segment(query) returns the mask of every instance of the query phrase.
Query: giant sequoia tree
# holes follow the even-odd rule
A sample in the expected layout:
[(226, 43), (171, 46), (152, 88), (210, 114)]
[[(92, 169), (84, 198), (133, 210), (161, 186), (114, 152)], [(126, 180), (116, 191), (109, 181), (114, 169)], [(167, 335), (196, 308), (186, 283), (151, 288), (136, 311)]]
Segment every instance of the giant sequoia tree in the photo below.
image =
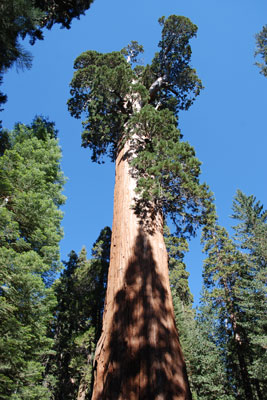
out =
[(102, 332), (95, 354), (95, 381), (93, 399), (191, 399), (184, 362), (175, 326), (168, 274), (168, 259), (163, 236), (163, 220), (170, 215), (175, 224), (178, 237), (188, 237), (194, 233), (198, 225), (204, 223), (211, 208), (211, 196), (206, 186), (199, 183), (200, 163), (195, 156), (193, 148), (186, 142), (181, 141), (181, 135), (177, 127), (177, 115), (180, 110), (187, 110), (203, 87), (195, 71), (190, 65), (191, 51), (189, 40), (195, 36), (198, 28), (187, 18), (173, 15), (168, 18), (162, 17), (159, 21), (162, 27), (162, 37), (159, 43), (159, 49), (150, 65), (140, 66), (137, 62), (138, 53), (144, 50), (136, 41), (121, 51), (104, 54), (93, 51), (84, 52), (76, 59), (74, 67), (76, 71), (71, 84), (71, 97), (68, 104), (71, 115), (78, 118), (84, 115), (82, 145), (92, 150), (92, 161), (100, 162), (107, 153), (116, 163), (116, 174), (112, 236), (110, 262)]

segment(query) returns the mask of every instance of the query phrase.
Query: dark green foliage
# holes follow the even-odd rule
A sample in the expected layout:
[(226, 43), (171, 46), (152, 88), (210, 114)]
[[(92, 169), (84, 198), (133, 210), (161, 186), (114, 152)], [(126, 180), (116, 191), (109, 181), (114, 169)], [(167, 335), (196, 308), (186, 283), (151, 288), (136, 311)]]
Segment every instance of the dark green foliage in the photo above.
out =
[(256, 47), (255, 56), (260, 56), (262, 60), (262, 62), (256, 62), (256, 64), (260, 69), (260, 73), (264, 75), (265, 76), (267, 76), (267, 25), (263, 26), (262, 31), (256, 35)]
[(0, 341), (0, 387), (1, 399), (23, 400), (34, 399), (48, 400), (50, 396), (49, 390), (42, 384), (46, 358), (51, 350), (52, 340), (47, 337), (47, 329), (52, 316), (52, 310), (55, 305), (55, 298), (52, 291), (48, 286), (59, 267), (59, 242), (62, 236), (60, 225), (63, 213), (57, 208), (65, 202), (61, 192), (64, 180), (59, 165), (61, 153), (55, 137), (56, 133), (52, 123), (38, 117), (29, 127), (18, 123), (12, 132), (3, 132), (1, 139), (1, 147), (0, 168), (1, 174), (0, 197)]
[(68, 262), (65, 262), (65, 269), (60, 278), (55, 284), (54, 287), (58, 303), (55, 311), (55, 317), (53, 329), (55, 340), (55, 356), (51, 357), (47, 371), (48, 376), (53, 375), (56, 380), (54, 391), (55, 399), (62, 400), (73, 399), (77, 397), (78, 390), (86, 393), (86, 398), (90, 399), (91, 388), (93, 376), (93, 359), (95, 347), (101, 332), (102, 324), (102, 316), (107, 279), (111, 234), (110, 228), (106, 227), (101, 232), (92, 250), (92, 259), (88, 261), (85, 248), (83, 248), (79, 256), (73, 251), (70, 253)]
[[(68, 102), (69, 112), (76, 118), (85, 117), (83, 122), (82, 145), (91, 149), (93, 161), (101, 162), (103, 156), (107, 154), (114, 160), (122, 146), (128, 143), (130, 150), (126, 155), (132, 166), (132, 173), (137, 179), (137, 195), (135, 210), (140, 217), (152, 216), (160, 210), (166, 215), (170, 215), (176, 225), (179, 235), (193, 235), (197, 226), (207, 222), (206, 219), (213, 213), (212, 196), (207, 187), (199, 183), (200, 165), (193, 148), (187, 143), (181, 141), (181, 135), (177, 127), (177, 112), (190, 106), (202, 87), (195, 71), (190, 67), (191, 49), (188, 41), (196, 35), (197, 28), (187, 18), (173, 15), (166, 19), (161, 17), (162, 38), (159, 44), (160, 51), (155, 56), (151, 64), (145, 67), (136, 65), (138, 54), (144, 50), (137, 42), (133, 42), (120, 52), (104, 54), (93, 51), (87, 51), (77, 58), (74, 64), (75, 72), (71, 84), (71, 97)], [(127, 62), (122, 54), (127, 57)]]
[(172, 113), (166, 109), (158, 111), (150, 105), (145, 105), (140, 112), (134, 114), (128, 126), (129, 131), (135, 131), (135, 135), (129, 139), (131, 148), (137, 152), (137, 157), (131, 158), (132, 171), (137, 177), (137, 187), (136, 191), (139, 195), (136, 200), (135, 209), (138, 214), (144, 217), (148, 214), (163, 210), (164, 215), (169, 215), (176, 226), (176, 233), (181, 236), (194, 236), (197, 226), (207, 224), (207, 218), (213, 213), (212, 196), (206, 184), (201, 185), (199, 181), (200, 169), (200, 162), (195, 156), (195, 152), (188, 142), (180, 141), (180, 134), (175, 125), (175, 119)]
[(72, 20), (76, 18), (79, 19), (81, 15), (84, 15), (86, 10), (88, 9), (93, 2), (93, 0), (34, 0), (34, 6), (39, 9), (43, 12), (44, 16), (42, 20), (42, 27), (44, 26), (50, 29), (55, 23), (59, 23), (63, 27), (69, 29), (71, 25)]
[(196, 316), (195, 311), (192, 306), (193, 302), (193, 297), (190, 291), (188, 283), (188, 278), (189, 274), (186, 270), (185, 264), (183, 260), (185, 252), (189, 250), (185, 239), (170, 234), (169, 229), (165, 227), (165, 241), (169, 257), (170, 282), (173, 300), (176, 324), (186, 364), (189, 381), (193, 400), (232, 400), (231, 391), (227, 385), (226, 375), (224, 369), (224, 364), (219, 351), (214, 333), (216, 327), (214, 324), (215, 318), (213, 306), (208, 301), (207, 293), (202, 298), (202, 304)]
[(24, 39), (26, 36), (30, 38), (31, 45), (37, 40), (43, 39), (42, 28), (46, 27), (49, 29), (56, 23), (60, 23), (62, 27), (70, 28), (70, 24), (73, 18), (78, 18), (84, 11), (90, 7), (92, 0), (74, 0), (70, 1), (48, 0), (43, 1), (37, 0), (2, 0), (0, 8), (0, 71), (1, 72), (10, 67), (15, 63), (19, 66), (30, 67), (32, 58), (30, 54), (24, 50), (20, 43), (20, 39)]
[(83, 123), (84, 130), (82, 136), (82, 146), (92, 148), (92, 161), (100, 161), (102, 156), (107, 152), (114, 161), (116, 154), (118, 143), (121, 138), (124, 126), (132, 107), (131, 102), (125, 105), (125, 98), (129, 92), (133, 91), (131, 82), (134, 78), (134, 74), (130, 66), (120, 52), (115, 52), (106, 54), (102, 54), (95, 51), (88, 51), (83, 53), (75, 60), (74, 67), (77, 70), (74, 75), (71, 85), (71, 93), (72, 97), (68, 102), (69, 110), (72, 116), (79, 118), (84, 112), (86, 117)]
[[(134, 64), (139, 63), (142, 61), (138, 59), (139, 54), (144, 52), (143, 46), (141, 45), (136, 41), (131, 41), (131, 43), (120, 51), (125, 56), (127, 57), (127, 62), (131, 62), (131, 64)], [(141, 67), (140, 72), (143, 70)]]
[[(5, 104), (7, 100), (7, 96), (1, 92), (0, 93), (0, 112), (3, 111), (3, 107), (2, 109), (3, 104)], [(2, 132), (2, 122), (0, 119), (0, 136)], [(1, 87), (2, 83), (3, 78), (0, 72), (0, 85)]]
[(234, 212), (233, 217), (240, 222), (235, 228), (237, 243), (230, 239), (225, 229), (215, 225), (206, 232), (206, 238), (205, 250), (208, 255), (204, 267), (204, 282), (208, 293), (209, 301), (214, 310), (215, 342), (219, 349), (227, 374), (227, 384), (231, 389), (235, 398), (240, 399), (247, 398), (261, 400), (266, 389), (266, 271), (266, 220), (267, 214), (253, 196), (247, 196), (238, 191), (233, 208)]
[[(55, 23), (59, 23), (63, 27), (69, 29), (73, 18), (79, 18), (90, 6), (93, 0), (5, 0), (1, 0), (0, 9), (0, 86), (2, 82), (3, 73), (15, 64), (18, 69), (30, 68), (32, 64), (32, 57), (31, 53), (25, 50), (21, 43), (22, 39), (29, 38), (30, 44), (34, 44), (36, 40), (43, 40), (43, 29), (46, 28), (50, 29)], [(7, 96), (0, 92), (0, 112), (2, 105), (7, 101)]]
[(193, 298), (189, 288), (188, 281), (189, 274), (186, 270), (186, 266), (183, 260), (184, 259), (184, 255), (188, 250), (188, 245), (186, 240), (171, 234), (169, 228), (165, 225), (164, 232), (164, 238), (168, 255), (168, 259), (170, 275), (170, 281), (173, 297), (178, 297), (180, 301), (183, 306), (192, 306)]
[[(164, 17), (160, 18), (159, 22), (162, 27), (162, 38), (158, 45), (160, 50), (155, 56), (151, 64), (150, 70), (154, 78), (150, 87), (150, 101), (153, 105), (172, 109), (175, 103), (175, 111), (183, 109), (188, 109), (192, 104), (195, 98), (203, 87), (201, 82), (197, 76), (196, 71), (190, 67), (191, 55), (191, 47), (189, 44), (190, 39), (196, 36), (197, 30), (197, 26), (192, 23), (189, 19), (181, 16), (172, 15), (166, 19)], [(158, 78), (162, 78), (159, 90), (155, 91), (153, 85)], [(159, 83), (157, 81), (156, 87)]]
[(239, 247), (243, 250), (242, 254), (246, 267), (246, 271), (240, 284), (238, 292), (238, 300), (245, 316), (241, 322), (242, 326), (246, 331), (250, 345), (251, 356), (250, 359), (249, 372), (252, 380), (256, 382), (258, 386), (257, 391), (264, 393), (267, 388), (266, 371), (267, 351), (266, 353), (267, 334), (266, 312), (267, 306), (267, 288), (266, 284), (267, 280), (267, 212), (260, 203), (254, 196), (247, 196), (238, 190), (233, 203), (233, 213), (232, 217), (239, 222), (234, 228), (236, 232), (235, 238)]
[(17, 63), (18, 67), (24, 67), (29, 68), (31, 65), (32, 57), (28, 52), (24, 50), (20, 43), (20, 39), (28, 35), (32, 41), (43, 38), (41, 32), (38, 26), (40, 24), (42, 16), (41, 10), (33, 6), (33, 2), (28, 0), (4, 0), (1, 2), (0, 23), (0, 71), (2, 73), (9, 68), (15, 63)]
[(235, 398), (231, 386), (228, 381), (224, 361), (220, 351), (221, 346), (217, 338), (217, 308), (215, 308), (208, 292), (204, 290), (202, 294), (200, 306), (197, 313), (195, 322), (190, 331), (191, 337), (189, 349), (190, 349), (190, 371), (192, 390), (195, 395), (195, 399), (204, 400), (232, 400)]
[(267, 212), (260, 203), (253, 195), (247, 196), (239, 190), (238, 190), (233, 203), (233, 213), (232, 218), (240, 222), (238, 225), (234, 227), (236, 234), (235, 238), (242, 249), (247, 249), (252, 257), (256, 259), (261, 265), (267, 264), (267, 229), (266, 225), (267, 219)]
[(83, 123), (84, 128), (83, 137), (83, 146), (93, 149), (93, 161), (97, 161), (106, 152), (114, 159), (120, 143), (125, 133), (125, 124), (135, 111), (135, 101), (139, 102), (141, 106), (151, 103), (157, 109), (168, 108), (175, 112), (180, 109), (186, 109), (191, 105), (193, 100), (199, 93), (201, 84), (194, 71), (189, 67), (191, 51), (189, 39), (196, 35), (197, 27), (184, 17), (171, 16), (167, 20), (161, 19), (160, 22), (163, 26), (162, 39), (159, 44), (161, 51), (155, 56), (151, 66), (141, 67), (132, 69), (122, 55), (129, 57), (128, 61), (136, 63), (138, 54), (144, 50), (136, 41), (119, 52), (104, 54), (93, 51), (88, 51), (82, 54), (75, 61), (74, 66), (76, 70), (71, 85), (71, 97), (68, 102), (69, 110), (72, 116), (79, 118), (84, 112), (86, 119)]

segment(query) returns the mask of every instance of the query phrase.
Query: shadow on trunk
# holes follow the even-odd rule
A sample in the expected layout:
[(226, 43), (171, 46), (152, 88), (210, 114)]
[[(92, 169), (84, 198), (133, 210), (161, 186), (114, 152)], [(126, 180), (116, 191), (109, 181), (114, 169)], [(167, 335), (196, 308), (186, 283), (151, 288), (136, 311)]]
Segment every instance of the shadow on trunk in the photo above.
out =
[(166, 289), (166, 280), (160, 272), (154, 259), (149, 241), (140, 230), (136, 240), (134, 251), (125, 272), (124, 288), (117, 292), (115, 299), (115, 307), (113, 321), (113, 330), (109, 343), (109, 359), (106, 365), (104, 390), (102, 394), (98, 396), (97, 400), (139, 399), (156, 400), (192, 399), (188, 388), (185, 367), (175, 326), (170, 296)]

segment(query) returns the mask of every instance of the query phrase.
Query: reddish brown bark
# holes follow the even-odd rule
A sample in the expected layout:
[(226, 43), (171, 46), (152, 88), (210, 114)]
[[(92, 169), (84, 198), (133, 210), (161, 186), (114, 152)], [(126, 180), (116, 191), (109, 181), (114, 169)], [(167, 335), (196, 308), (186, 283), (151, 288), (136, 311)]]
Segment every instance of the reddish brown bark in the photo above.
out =
[(114, 208), (110, 263), (103, 321), (103, 331), (97, 347), (95, 358), (95, 379), (92, 400), (134, 400), (141, 399), (174, 400), (191, 399), (184, 362), (174, 321), (174, 315), (169, 283), (167, 254), (164, 242), (161, 217), (156, 218), (153, 222), (154, 234), (146, 232), (131, 207), (133, 204), (135, 181), (130, 175), (128, 162), (123, 157), (126, 150), (124, 148), (116, 159), (116, 177), (114, 197)]

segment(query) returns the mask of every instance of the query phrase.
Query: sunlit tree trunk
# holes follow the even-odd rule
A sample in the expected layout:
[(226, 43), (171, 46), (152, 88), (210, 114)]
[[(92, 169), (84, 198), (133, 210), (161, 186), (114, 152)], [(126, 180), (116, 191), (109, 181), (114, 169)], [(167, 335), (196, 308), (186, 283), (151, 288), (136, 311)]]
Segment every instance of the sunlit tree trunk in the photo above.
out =
[(175, 325), (173, 308), (168, 275), (168, 259), (163, 236), (163, 222), (160, 214), (152, 221), (153, 233), (149, 233), (143, 226), (131, 207), (134, 203), (135, 191), (135, 179), (131, 176), (128, 162), (125, 156), (128, 149), (127, 143), (116, 158), (116, 177), (114, 197), (114, 209), (109, 274), (103, 321), (103, 331), (97, 346), (95, 358), (95, 379), (92, 400), (121, 399), (127, 400), (142, 399), (169, 399), (191, 399), (184, 362)]

